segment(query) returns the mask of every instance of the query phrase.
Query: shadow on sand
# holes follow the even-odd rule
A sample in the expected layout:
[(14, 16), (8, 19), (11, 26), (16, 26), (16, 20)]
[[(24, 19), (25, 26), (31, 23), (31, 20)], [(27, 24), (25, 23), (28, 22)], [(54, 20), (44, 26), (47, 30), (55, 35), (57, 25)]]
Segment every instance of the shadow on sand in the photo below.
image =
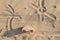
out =
[(20, 27), (20, 28), (13, 29), (12, 31), (5, 31), (5, 33), (1, 36), (4, 37), (14, 37), (14, 36), (22, 33), (22, 28), (24, 27)]

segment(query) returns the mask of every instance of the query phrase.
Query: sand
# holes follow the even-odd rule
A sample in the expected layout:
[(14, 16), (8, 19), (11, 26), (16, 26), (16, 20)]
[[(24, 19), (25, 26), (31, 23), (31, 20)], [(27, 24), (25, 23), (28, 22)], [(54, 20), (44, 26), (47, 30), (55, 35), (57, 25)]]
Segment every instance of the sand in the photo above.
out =
[[(0, 40), (60, 40), (60, 0), (4, 0), (0, 0)], [(26, 26), (30, 26), (35, 29), (35, 31), (31, 33), (31, 32), (22, 33), (24, 32), (22, 32), (22, 28)], [(44, 2), (42, 6), (42, 1)]]

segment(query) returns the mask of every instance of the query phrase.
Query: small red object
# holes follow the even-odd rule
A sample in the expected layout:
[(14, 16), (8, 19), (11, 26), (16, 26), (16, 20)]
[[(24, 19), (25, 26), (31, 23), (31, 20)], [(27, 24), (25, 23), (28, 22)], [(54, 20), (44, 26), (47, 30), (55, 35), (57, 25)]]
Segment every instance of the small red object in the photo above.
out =
[(22, 31), (25, 33), (28, 31), (24, 30)]
[(30, 30), (30, 32), (33, 32), (33, 30)]

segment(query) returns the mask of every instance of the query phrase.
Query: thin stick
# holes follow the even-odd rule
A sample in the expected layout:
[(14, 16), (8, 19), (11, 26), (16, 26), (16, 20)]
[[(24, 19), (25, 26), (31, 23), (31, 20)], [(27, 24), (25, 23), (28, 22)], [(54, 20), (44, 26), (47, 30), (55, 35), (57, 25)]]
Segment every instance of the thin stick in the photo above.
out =
[(15, 12), (13, 8), (9, 3), (8, 5), (12, 10), (14, 14)]
[(12, 31), (12, 23), (14, 16), (13, 16), (10, 21), (10, 31)]

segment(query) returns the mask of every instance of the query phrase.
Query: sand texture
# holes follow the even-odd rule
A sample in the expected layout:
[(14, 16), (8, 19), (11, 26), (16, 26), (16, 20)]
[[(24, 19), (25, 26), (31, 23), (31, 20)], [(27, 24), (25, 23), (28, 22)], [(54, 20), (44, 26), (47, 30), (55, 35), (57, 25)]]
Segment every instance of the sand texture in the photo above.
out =
[[(60, 40), (60, 0), (0, 0), (0, 40)], [(33, 28), (36, 30), (33, 32), (25, 32), (27, 33), (22, 32), (22, 28), (26, 26), (28, 26)]]

